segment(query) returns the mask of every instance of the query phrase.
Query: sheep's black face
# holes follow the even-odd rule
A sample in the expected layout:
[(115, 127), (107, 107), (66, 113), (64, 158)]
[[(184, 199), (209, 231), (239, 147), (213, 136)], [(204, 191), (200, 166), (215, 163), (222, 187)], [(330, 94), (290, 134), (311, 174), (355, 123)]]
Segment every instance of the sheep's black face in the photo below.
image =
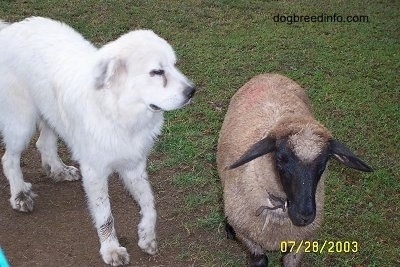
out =
[(230, 165), (228, 169), (234, 169), (262, 156), (272, 152), (274, 152), (275, 165), (284, 191), (287, 197), (287, 204), (289, 217), (295, 226), (306, 226), (313, 222), (316, 216), (316, 201), (315, 196), (318, 183), (325, 169), (328, 159), (332, 156), (341, 163), (351, 168), (366, 172), (372, 172), (372, 168), (367, 165), (342, 144), (338, 141), (330, 138), (323, 129), (319, 132), (306, 128), (291, 133), (279, 138), (272, 136), (268, 136), (252, 145), (237, 161)]
[(293, 224), (297, 226), (304, 226), (308, 225), (314, 221), (316, 214), (316, 204), (315, 197), (317, 185), (326, 166), (329, 156), (328, 151), (322, 151), (316, 158), (311, 161), (306, 161), (299, 158), (294, 152), (288, 140), (282, 140), (276, 144), (275, 157), (274, 155), (277, 170), (279, 174), (283, 188), (287, 196), (288, 214)]

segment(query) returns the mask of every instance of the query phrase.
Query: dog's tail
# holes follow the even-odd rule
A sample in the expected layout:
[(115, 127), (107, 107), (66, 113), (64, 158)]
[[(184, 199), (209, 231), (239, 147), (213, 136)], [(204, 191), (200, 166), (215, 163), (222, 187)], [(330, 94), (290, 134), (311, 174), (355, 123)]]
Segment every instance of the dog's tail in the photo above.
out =
[(9, 23), (6, 22), (2, 20), (0, 20), (0, 31), (10, 25), (9, 24)]

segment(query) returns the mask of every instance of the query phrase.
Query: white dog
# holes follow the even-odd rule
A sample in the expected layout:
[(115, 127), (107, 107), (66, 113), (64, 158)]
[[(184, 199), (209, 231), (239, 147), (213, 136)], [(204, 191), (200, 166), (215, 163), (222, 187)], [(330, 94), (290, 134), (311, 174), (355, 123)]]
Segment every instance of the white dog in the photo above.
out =
[(2, 161), (4, 174), (9, 179), (11, 195), (10, 202), (13, 209), (24, 212), (32, 211), (34, 194), (31, 189), (31, 184), (24, 181), (20, 166), (20, 158), (38, 124), (40, 128), (40, 136), (36, 144), (41, 154), (42, 165), (56, 181), (80, 179), (79, 171), (74, 167), (64, 165), (57, 153), (57, 134), (63, 139), (71, 150), (73, 156), (79, 163), (89, 207), (101, 244), (100, 252), (104, 261), (115, 266), (129, 263), (129, 253), (119, 244), (114, 227), (114, 220), (111, 212), (108, 191), (108, 177), (113, 171), (119, 174), (128, 190), (140, 206), (141, 220), (138, 226), (139, 248), (152, 255), (158, 251), (155, 231), (156, 213), (153, 194), (146, 171), (146, 161), (155, 139), (160, 133), (163, 122), (163, 112), (179, 108), (189, 103), (195, 91), (191, 82), (175, 67), (176, 57), (170, 45), (151, 31), (145, 30), (132, 31), (98, 49), (67, 25), (50, 19), (34, 17), (14, 24), (0, 23), (0, 128), (6, 148)]

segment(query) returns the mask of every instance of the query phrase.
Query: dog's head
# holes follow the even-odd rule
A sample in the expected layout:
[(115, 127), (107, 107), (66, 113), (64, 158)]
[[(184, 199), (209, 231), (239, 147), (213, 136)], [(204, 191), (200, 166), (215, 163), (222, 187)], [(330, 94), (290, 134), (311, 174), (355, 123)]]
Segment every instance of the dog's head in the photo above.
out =
[(167, 111), (177, 109), (184, 106), (189, 103), (195, 92), (194, 85), (176, 68), (176, 56), (171, 46), (163, 39), (158, 36), (150, 30), (138, 30), (127, 33), (116, 40), (107, 44), (99, 50), (99, 58), (96, 64), (95, 77), (95, 88), (100, 90), (105, 89), (111, 90), (117, 95), (119, 103), (126, 107), (140, 105), (144, 105), (153, 111)]

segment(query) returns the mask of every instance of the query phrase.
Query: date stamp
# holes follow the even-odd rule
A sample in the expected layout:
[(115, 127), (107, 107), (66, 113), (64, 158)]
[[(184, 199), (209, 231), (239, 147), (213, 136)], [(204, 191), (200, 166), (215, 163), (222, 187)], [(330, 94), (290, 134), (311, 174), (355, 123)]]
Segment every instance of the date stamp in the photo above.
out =
[(359, 250), (359, 243), (356, 241), (330, 241), (326, 240), (322, 241), (306, 241), (303, 240), (299, 241), (281, 241), (280, 246), (280, 251), (284, 253), (290, 252), (299, 253), (301, 252), (306, 253), (325, 253), (323, 252), (330, 253), (357, 253)]

